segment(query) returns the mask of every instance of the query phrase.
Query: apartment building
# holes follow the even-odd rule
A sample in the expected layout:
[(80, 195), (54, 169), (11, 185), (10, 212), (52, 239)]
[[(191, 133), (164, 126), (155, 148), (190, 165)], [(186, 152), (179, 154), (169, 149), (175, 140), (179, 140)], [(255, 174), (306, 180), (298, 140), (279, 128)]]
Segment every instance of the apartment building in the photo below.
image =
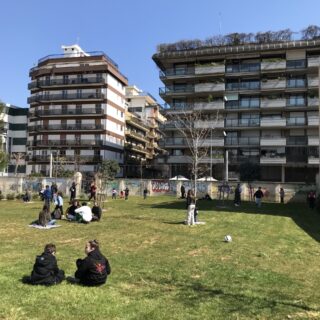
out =
[[(136, 164), (137, 167), (143, 165), (145, 177), (156, 177), (160, 176), (160, 169), (154, 160), (160, 155), (164, 154), (165, 150), (160, 147), (160, 141), (163, 137), (160, 127), (166, 120), (162, 113), (162, 108), (151, 94), (141, 90), (135, 86), (129, 86), (125, 88), (126, 94), (127, 111), (126, 116), (126, 140), (128, 143), (127, 156), (128, 170), (130, 166), (132, 171)], [(130, 145), (132, 141), (134, 133), (139, 141), (134, 141), (135, 144), (140, 146), (140, 153), (144, 155), (139, 157), (139, 154), (132, 154), (133, 150)]]
[[(213, 151), (206, 161), (207, 165), (212, 167), (212, 174), (219, 179), (225, 179), (226, 164), (231, 174), (238, 175), (241, 163), (249, 161), (260, 166), (261, 180), (289, 182), (314, 182), (319, 167), (319, 118), (318, 109), (319, 101), (318, 92), (319, 80), (318, 73), (320, 57), (320, 40), (294, 41), (272, 43), (219, 46), (178, 51), (169, 49), (154, 55), (153, 59), (160, 69), (160, 78), (165, 86), (159, 93), (168, 105), (168, 114), (183, 112), (187, 110), (201, 110), (204, 115), (202, 125), (212, 128), (213, 135), (208, 142)], [(184, 140), (174, 126), (168, 123), (165, 128), (165, 145), (169, 153), (166, 161), (170, 168), (172, 175), (189, 173), (187, 155), (188, 149)]]
[(3, 129), (0, 135), (1, 135), (2, 149), (7, 153), (9, 158), (8, 167), (2, 172), (0, 172), (0, 175), (5, 175), (26, 174), (26, 153), (27, 131), (27, 122), (28, 108), (21, 108), (7, 103), (0, 116), (3, 123)]
[(31, 94), (27, 101), (30, 105), (28, 127), (28, 149), (29, 157), (27, 172), (41, 172), (48, 175), (50, 168), (50, 155), (65, 160), (65, 170), (78, 171), (85, 173), (92, 173), (96, 171), (101, 161), (106, 159), (115, 160), (122, 166), (124, 157), (125, 99), (125, 88), (128, 79), (120, 72), (117, 64), (103, 52), (85, 52), (77, 45), (70, 46), (62, 46), (63, 54), (47, 56), (39, 60), (37, 66), (30, 70), (31, 81), (28, 86)]

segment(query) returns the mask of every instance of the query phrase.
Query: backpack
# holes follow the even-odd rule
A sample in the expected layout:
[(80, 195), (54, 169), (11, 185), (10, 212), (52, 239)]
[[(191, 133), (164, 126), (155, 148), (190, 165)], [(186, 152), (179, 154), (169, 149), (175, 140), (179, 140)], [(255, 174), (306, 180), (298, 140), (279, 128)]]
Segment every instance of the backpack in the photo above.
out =
[(54, 210), (52, 216), (53, 219), (61, 219), (62, 214), (61, 216), (61, 210), (58, 208)]

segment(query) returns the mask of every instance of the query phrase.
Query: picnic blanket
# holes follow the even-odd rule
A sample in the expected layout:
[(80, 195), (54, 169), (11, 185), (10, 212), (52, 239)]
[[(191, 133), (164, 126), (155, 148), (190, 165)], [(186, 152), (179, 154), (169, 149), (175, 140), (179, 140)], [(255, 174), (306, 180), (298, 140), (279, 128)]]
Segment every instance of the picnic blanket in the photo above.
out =
[(62, 225), (51, 225), (43, 226), (35, 224), (31, 224), (27, 226), (39, 229), (48, 229), (60, 227)]

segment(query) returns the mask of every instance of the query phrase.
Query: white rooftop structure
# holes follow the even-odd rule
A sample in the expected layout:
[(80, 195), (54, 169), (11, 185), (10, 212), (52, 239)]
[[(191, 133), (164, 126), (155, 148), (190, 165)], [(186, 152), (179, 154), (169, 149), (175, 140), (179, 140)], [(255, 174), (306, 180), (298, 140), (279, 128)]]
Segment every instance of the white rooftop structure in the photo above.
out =
[(68, 46), (62, 45), (61, 48), (63, 49), (64, 53), (65, 56), (72, 57), (76, 57), (91, 56), (85, 52), (79, 45), (75, 44), (73, 45)]

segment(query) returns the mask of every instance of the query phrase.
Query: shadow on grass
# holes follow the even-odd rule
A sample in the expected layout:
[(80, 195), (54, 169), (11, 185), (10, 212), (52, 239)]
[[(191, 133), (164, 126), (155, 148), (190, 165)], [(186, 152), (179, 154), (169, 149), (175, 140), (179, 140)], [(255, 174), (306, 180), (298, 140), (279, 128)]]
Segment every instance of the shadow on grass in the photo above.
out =
[[(307, 204), (301, 203), (289, 203), (285, 204), (275, 203), (263, 203), (260, 208), (256, 207), (255, 203), (247, 201), (242, 202), (241, 206), (235, 207), (232, 200), (224, 201), (224, 202), (217, 200), (198, 200), (197, 205), (200, 212), (224, 213), (231, 212), (249, 214), (257, 214), (287, 217), (289, 217), (302, 229), (310, 236), (317, 241), (320, 242), (320, 214), (315, 210), (317, 209), (312, 210), (307, 207)], [(186, 204), (184, 200), (177, 199), (169, 202), (168, 201), (156, 204), (144, 204), (144, 207), (148, 206), (152, 209), (158, 208), (172, 210), (181, 210), (185, 215), (186, 211)], [(183, 222), (166, 222), (164, 223), (176, 224), (180, 224)]]
[(256, 295), (251, 296), (241, 293), (234, 293), (226, 292), (222, 289), (215, 288), (211, 288), (200, 283), (192, 283), (188, 284), (169, 281), (165, 281), (160, 283), (162, 284), (174, 286), (178, 289), (178, 293), (177, 297), (178, 301), (183, 303), (190, 307), (197, 307), (200, 302), (205, 302), (217, 297), (222, 300), (224, 300), (224, 308), (226, 311), (231, 313), (236, 312), (252, 312), (252, 310), (262, 309), (273, 310), (282, 306), (288, 311), (288, 307), (295, 309), (306, 311), (314, 311), (319, 312), (319, 309), (310, 307), (303, 303), (291, 301), (291, 298), (280, 297), (278, 298), (260, 297)]

